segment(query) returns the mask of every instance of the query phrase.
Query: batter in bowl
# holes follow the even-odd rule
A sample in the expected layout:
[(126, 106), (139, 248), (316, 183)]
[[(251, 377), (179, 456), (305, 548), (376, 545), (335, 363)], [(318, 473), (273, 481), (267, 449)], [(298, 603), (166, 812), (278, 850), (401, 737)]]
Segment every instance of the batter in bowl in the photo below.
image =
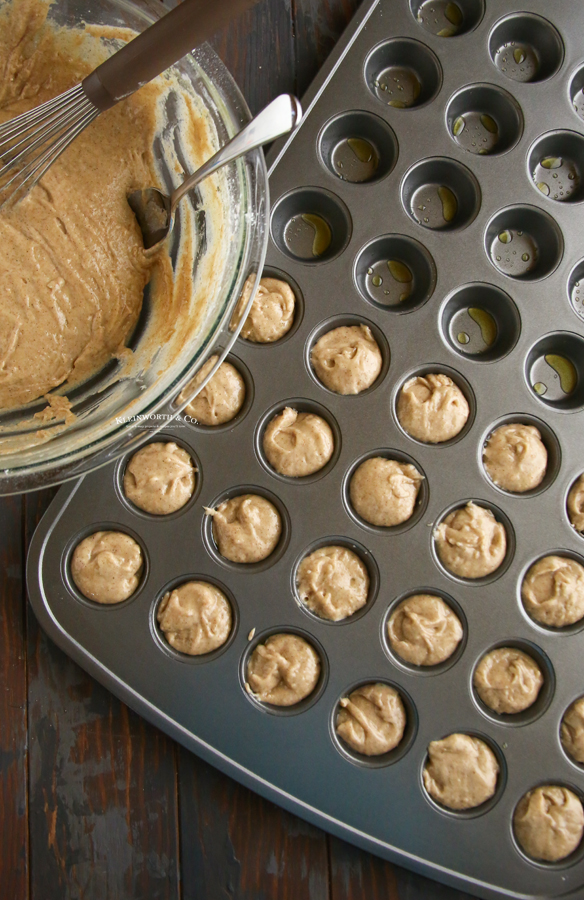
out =
[(483, 454), (484, 466), (489, 477), (498, 487), (510, 492), (522, 493), (534, 489), (540, 485), (546, 473), (548, 457), (546, 448), (542, 441), (540, 431), (533, 426), (518, 423), (504, 425), (496, 429), (488, 439)]
[(81, 593), (87, 598), (101, 604), (116, 604), (129, 598), (137, 589), (143, 569), (143, 560), (142, 551), (138, 543), (127, 534), (113, 531), (99, 531), (83, 539), (76, 547), (72, 555), (70, 568), (73, 581)]
[[(177, 348), (183, 334), (191, 337), (201, 320), (201, 311), (193, 294), (193, 279), (173, 281), (172, 267), (166, 250), (151, 258), (145, 256), (141, 232), (126, 199), (128, 191), (160, 183), (152, 151), (158, 131), (158, 104), (163, 102), (171, 83), (170, 76), (162, 76), (100, 116), (78, 136), (20, 204), (0, 210), (0, 240), (3, 260), (0, 277), (0, 409), (19, 407), (39, 398), (50, 397), (51, 406), (37, 413), (44, 422), (69, 409), (68, 400), (49, 393), (60, 386), (73, 387), (102, 369), (113, 357), (124, 362), (124, 374), (131, 375), (133, 355), (126, 346), (140, 315), (145, 285), (150, 282), (152, 300), (145, 334), (141, 341), (140, 369), (158, 351), (170, 364), (170, 347)], [(123, 29), (59, 29), (45, 22), (49, 4), (26, 1), (5, 5), (0, 14), (0, 64), (3, 74), (0, 92), (0, 122), (4, 122), (77, 84), (108, 54), (100, 37), (128, 39), (134, 34)], [(210, 131), (185, 100), (186, 118), (181, 124), (181, 135), (195, 148), (192, 163), (213, 153)], [(191, 271), (193, 247), (185, 264)]]
[(584, 811), (580, 800), (570, 789), (556, 785), (544, 785), (527, 792), (522, 798), (516, 808), (513, 818), (513, 825), (516, 838), (521, 847), (527, 855), (535, 859), (550, 862), (556, 862), (564, 859), (576, 850), (581, 841), (584, 830)]
[(534, 704), (545, 680), (540, 668), (533, 658), (526, 653), (514, 647), (500, 647), (484, 655), (474, 672), (473, 685), (478, 695), (485, 705), (497, 713), (514, 715), (523, 711)]
[(389, 752), (397, 747), (403, 738), (407, 720), (403, 703), (397, 690), (389, 685), (378, 683), (370, 683), (356, 689), (340, 700), (335, 726), (337, 735), (355, 752), (368, 756), (378, 756)]
[(254, 649), (247, 664), (246, 679), (248, 687), (258, 700), (277, 706), (287, 707), (297, 704), (313, 692), (319, 680), (321, 668), (319, 655), (309, 642), (296, 634), (282, 633), (273, 635)]
[(569, 518), (572, 525), (578, 532), (584, 532), (584, 473), (573, 484), (568, 495), (567, 508)]
[(159, 627), (170, 646), (182, 653), (195, 656), (206, 654), (218, 649), (228, 640), (232, 627), (232, 612), (231, 607), (224, 593), (213, 584), (201, 581), (189, 581), (163, 595), (156, 616)]
[(313, 474), (323, 468), (329, 461), (334, 451), (334, 438), (331, 428), (323, 418), (310, 412), (303, 412), (287, 407), (271, 420), (266, 429), (262, 441), (264, 452), (269, 463), (279, 474), (291, 477), (303, 477)]
[[(234, 419), (241, 409), (245, 400), (246, 392), (244, 380), (236, 368), (229, 361), (224, 361), (210, 380), (191, 402), (184, 408), (183, 415), (189, 416), (191, 420), (198, 424), (211, 427), (227, 423)], [(177, 398), (177, 402), (181, 404), (207, 376), (220, 358), (216, 355), (212, 355), (205, 363), (194, 378), (190, 381)]]
[(167, 515), (180, 509), (188, 502), (194, 491), (196, 470), (188, 452), (173, 442), (154, 442), (147, 445), (135, 453), (129, 461), (124, 474), (123, 485), (125, 495), (135, 506), (153, 515)]
[(221, 503), (217, 509), (204, 508), (207, 514), (213, 517), (212, 530), (220, 554), (227, 559), (236, 563), (250, 564), (259, 562), (267, 558), (274, 550), (279, 542), (282, 531), (282, 524), (279, 512), (271, 502), (262, 496), (251, 494), (244, 494), (232, 498)]
[(323, 618), (333, 621), (339, 621), (348, 617), (364, 606), (367, 601), (370, 581), (367, 568), (357, 554), (345, 547), (333, 545), (319, 548), (304, 558), (297, 569), (297, 589), (300, 599), (313, 612)]
[[(279, 279), (268, 277), (262, 277), (250, 310), (240, 332), (240, 336), (255, 343), (271, 343), (281, 339), (293, 326), (296, 300), (293, 289), (285, 282)], [(230, 327), (232, 331), (236, 329), (250, 296), (253, 285), (254, 278), (250, 277), (246, 283), (234, 314)]]
[(452, 656), (463, 638), (463, 627), (458, 617), (440, 596), (426, 594), (417, 594), (409, 597), (402, 601), (391, 614), (387, 623), (387, 637), (393, 651), (405, 662), (419, 666), (431, 666), (440, 664)]
[(542, 624), (557, 628), (574, 624), (584, 618), (584, 567), (573, 559), (566, 557), (551, 555), (542, 558), (532, 565), (524, 578), (521, 590), (522, 601), (527, 612), (531, 617)]
[(351, 478), (349, 489), (351, 503), (356, 513), (367, 522), (375, 526), (390, 527), (403, 523), (413, 516), (423, 477), (413, 465), (381, 457), (374, 457), (366, 460), (358, 466)]
[(571, 704), (565, 712), (561, 722), (560, 735), (563, 748), (577, 763), (584, 764), (584, 697), (580, 697)]
[(499, 765), (495, 755), (488, 745), (479, 738), (466, 734), (454, 733), (441, 740), (432, 741), (428, 747), (428, 758), (423, 771), (424, 785), (429, 795), (436, 801), (449, 809), (458, 810), (472, 809), (483, 804), (493, 796), (496, 790), (499, 771)]
[(380, 349), (369, 327), (365, 325), (340, 326), (326, 333), (316, 342), (311, 352), (311, 363), (319, 380), (330, 390), (343, 395), (353, 395), (358, 394), (372, 386), (380, 374), (383, 362)]
[(433, 532), (439, 559), (448, 570), (459, 577), (469, 579), (482, 578), (496, 571), (502, 563), (506, 555), (507, 543), (505, 528), (495, 517), (491, 511), (470, 501), (467, 505), (449, 513)]
[(441, 443), (452, 439), (458, 435), (464, 427), (470, 415), (469, 405), (463, 393), (450, 377), (442, 373), (430, 374), (410, 378), (402, 387), (399, 393), (397, 404), (397, 417), (402, 427), (412, 438), (425, 443)]

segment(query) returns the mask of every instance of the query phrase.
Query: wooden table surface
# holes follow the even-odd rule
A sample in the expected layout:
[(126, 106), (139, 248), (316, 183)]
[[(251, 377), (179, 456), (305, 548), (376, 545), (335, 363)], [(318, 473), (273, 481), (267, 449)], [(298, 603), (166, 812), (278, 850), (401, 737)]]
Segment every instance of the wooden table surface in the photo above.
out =
[[(190, 754), (119, 702), (53, 645), (41, 631), (26, 600), (24, 566), (29, 539), (55, 491), (42, 492), (0, 500), (0, 900), (284, 900), (471, 900), (466, 894), (436, 884), (355, 849), (265, 801)], [(259, 5), (213, 42), (255, 112), (282, 90), (302, 95), (358, 5), (356, 0), (261, 0)]]

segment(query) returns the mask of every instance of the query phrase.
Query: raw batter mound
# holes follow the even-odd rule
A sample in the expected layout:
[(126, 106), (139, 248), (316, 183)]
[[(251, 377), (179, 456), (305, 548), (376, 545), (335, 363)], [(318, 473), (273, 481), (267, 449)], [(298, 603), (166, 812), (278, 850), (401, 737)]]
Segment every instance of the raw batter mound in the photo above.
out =
[(304, 558), (297, 569), (297, 585), (298, 595), (308, 608), (321, 617), (333, 621), (339, 621), (351, 615), (364, 606), (367, 600), (370, 581), (367, 568), (356, 553), (342, 546), (326, 546), (318, 549)]
[(431, 742), (428, 747), (428, 758), (423, 771), (423, 779), (426, 790), (435, 801), (451, 809), (458, 810), (470, 809), (481, 805), (493, 796), (496, 790), (499, 767), (495, 754), (486, 743), (478, 738), (466, 734), (454, 733), (443, 739)]
[[(192, 401), (185, 408), (183, 414), (189, 416), (199, 424), (206, 426), (215, 426), (227, 423), (237, 415), (244, 403), (246, 392), (244, 380), (236, 368), (230, 363), (226, 361), (219, 366), (217, 371), (206, 385)], [(219, 356), (213, 355), (205, 363), (196, 375), (185, 387), (176, 399), (179, 404), (183, 402), (198, 384), (202, 382), (218, 361)]]
[(535, 788), (524, 795), (517, 806), (513, 818), (515, 836), (525, 853), (532, 858), (549, 862), (556, 862), (569, 856), (579, 846), (584, 829), (584, 811), (580, 799), (568, 788), (552, 785), (546, 785)]
[(271, 420), (266, 429), (263, 438), (263, 448), (269, 463), (279, 474), (291, 477), (302, 477), (315, 473), (324, 467), (330, 459), (334, 450), (334, 440), (331, 428), (323, 418), (315, 414), (302, 412), (287, 407)]
[[(156, 109), (165, 87), (160, 81), (150, 84), (100, 116), (78, 136), (21, 204), (0, 210), (0, 241), (3, 261), (0, 276), (0, 408), (17, 407), (44, 396), (61, 384), (75, 385), (101, 369), (112, 357), (131, 358), (125, 345), (140, 315), (144, 288), (155, 272), (161, 291), (161, 304), (154, 290), (149, 333), (156, 331), (161, 346), (166, 340), (170, 321), (179, 333), (180, 315), (191, 301), (182, 296), (174, 298), (168, 257), (165, 252), (150, 260), (144, 254), (141, 232), (125, 197), (133, 189), (159, 183), (151, 151), (157, 131)], [(107, 55), (99, 39), (99, 28), (61, 31), (45, 23), (48, 5), (32, 0), (6, 5), (0, 14), (0, 67), (3, 73), (0, 91), (0, 123), (49, 100), (82, 80)], [(193, 121), (185, 124), (203, 149), (206, 145), (206, 127)], [(107, 37), (128, 37), (128, 31), (110, 29)]]
[(431, 666), (444, 662), (453, 654), (463, 637), (463, 629), (460, 620), (442, 598), (436, 595), (418, 594), (407, 598), (399, 604), (390, 617), (387, 624), (387, 634), (392, 650), (404, 661), (414, 665)]
[(402, 740), (406, 724), (406, 713), (399, 693), (387, 684), (371, 683), (358, 688), (347, 697), (341, 699), (336, 721), (336, 734), (355, 751), (366, 756), (376, 756), (387, 753), (397, 747)]
[(216, 510), (206, 508), (205, 512), (213, 517), (213, 536), (221, 555), (234, 562), (247, 564), (260, 562), (269, 556), (277, 546), (282, 532), (282, 525), (280, 515), (274, 505), (262, 496), (251, 494), (246, 494), (234, 497), (220, 504)]
[(467, 505), (449, 513), (434, 531), (437, 553), (444, 566), (452, 573), (462, 578), (474, 579), (484, 577), (495, 571), (502, 563), (506, 554), (507, 543), (505, 527), (497, 521), (490, 510), (477, 505), (470, 501)]
[(258, 700), (270, 704), (280, 706), (290, 706), (298, 703), (312, 693), (318, 683), (321, 667), (319, 655), (308, 642), (298, 635), (282, 633), (273, 635), (255, 648), (248, 662), (246, 676), (249, 687)]
[(568, 516), (573, 527), (579, 532), (584, 532), (584, 473), (575, 481), (570, 490), (568, 497), (567, 504)]
[[(262, 277), (256, 295), (240, 333), (241, 337), (253, 342), (268, 343), (279, 340), (289, 331), (293, 324), (296, 299), (292, 288), (285, 282), (279, 279), (267, 277)], [(246, 282), (232, 320), (230, 327), (232, 331), (237, 327), (250, 296), (253, 284), (254, 277), (250, 276)]]
[(349, 491), (351, 503), (358, 515), (370, 524), (383, 527), (391, 527), (407, 521), (413, 514), (423, 477), (413, 465), (379, 457), (375, 457), (366, 460), (357, 468), (351, 478)]
[(209, 653), (221, 647), (228, 638), (232, 627), (232, 612), (231, 607), (224, 593), (212, 584), (200, 581), (190, 581), (166, 593), (162, 599), (157, 614), (157, 620), (160, 628), (169, 644), (178, 651), (190, 655), (200, 655)]
[(517, 648), (501, 647), (486, 654), (479, 663), (473, 677), (473, 685), (481, 700), (490, 708), (499, 714), (517, 714), (533, 705), (544, 682), (543, 675), (539, 667), (532, 657)]
[(565, 712), (561, 723), (560, 734), (562, 744), (565, 751), (576, 761), (580, 763), (584, 763), (584, 697), (580, 697), (571, 704)]
[(328, 389), (343, 395), (355, 395), (367, 389), (375, 382), (381, 371), (383, 361), (380, 349), (368, 326), (362, 325), (338, 327), (326, 333), (316, 342), (311, 352), (311, 362), (317, 376)]
[(400, 424), (409, 435), (417, 440), (428, 443), (439, 443), (450, 440), (460, 433), (468, 420), (470, 412), (467, 400), (461, 390), (446, 374), (429, 374), (424, 376), (417, 376), (408, 380), (400, 390), (397, 405), (397, 414)]
[(135, 453), (131, 458), (124, 473), (123, 486), (125, 495), (134, 505), (148, 513), (155, 515), (167, 515), (180, 509), (188, 502), (194, 491), (196, 470), (188, 452), (173, 442), (166, 443), (156, 442), (149, 444)]
[(89, 536), (80, 542), (75, 549), (71, 561), (71, 573), (74, 583), (83, 595), (89, 599), (102, 604), (115, 604), (127, 599), (134, 593), (138, 586), (143, 567), (142, 551), (137, 542), (126, 534), (112, 531), (100, 531)]
[(521, 590), (521, 595), (525, 609), (532, 618), (545, 625), (559, 628), (576, 623), (584, 617), (584, 567), (571, 558), (551, 555), (541, 559), (531, 566), (524, 579)]
[(548, 456), (546, 448), (542, 441), (540, 431), (533, 426), (521, 424), (508, 424), (497, 428), (488, 439), (483, 455), (485, 469), (488, 475), (495, 484), (504, 490), (519, 493), (532, 490), (541, 484), (546, 472)]

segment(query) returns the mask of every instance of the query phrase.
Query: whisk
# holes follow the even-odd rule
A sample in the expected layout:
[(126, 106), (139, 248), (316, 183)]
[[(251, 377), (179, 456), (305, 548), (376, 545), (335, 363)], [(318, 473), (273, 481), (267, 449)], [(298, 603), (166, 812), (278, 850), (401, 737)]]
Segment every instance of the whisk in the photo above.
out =
[(39, 106), (12, 119), (0, 126), (0, 205), (17, 202), (28, 193), (75, 138), (100, 114), (131, 94), (172, 65), (194, 47), (206, 40), (244, 10), (258, 0), (184, 0), (180, 4), (124, 46), (100, 65), (79, 84)]

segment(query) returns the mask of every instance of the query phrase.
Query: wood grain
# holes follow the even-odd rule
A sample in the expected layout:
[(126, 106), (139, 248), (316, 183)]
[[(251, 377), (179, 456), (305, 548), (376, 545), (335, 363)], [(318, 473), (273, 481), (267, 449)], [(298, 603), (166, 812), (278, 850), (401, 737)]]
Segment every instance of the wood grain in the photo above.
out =
[(1, 895), (10, 898), (28, 898), (27, 755), (27, 706), (25, 630), (23, 596), (22, 512), (23, 502), (19, 496), (0, 500), (0, 837), (0, 874), (2, 886)]
[[(175, 900), (178, 896), (178, 856), (175, 763), (175, 747), (168, 738), (133, 713), (88, 676), (46, 638), (29, 609), (28, 624), (30, 773), (30, 851), (32, 900)], [(48, 498), (44, 494), (26, 497), (26, 536), (27, 542)]]

